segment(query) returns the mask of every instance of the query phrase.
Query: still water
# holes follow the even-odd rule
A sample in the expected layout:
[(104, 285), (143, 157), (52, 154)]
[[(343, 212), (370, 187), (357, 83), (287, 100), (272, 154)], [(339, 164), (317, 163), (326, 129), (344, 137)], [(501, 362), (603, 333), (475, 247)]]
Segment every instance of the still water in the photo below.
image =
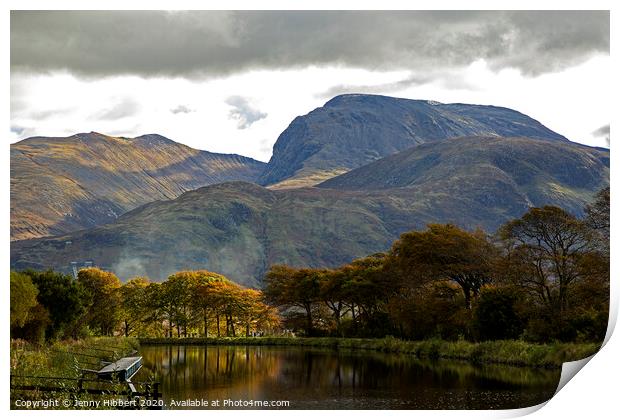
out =
[(198, 407), (202, 409), (223, 408), (224, 401), (289, 401), (288, 409), (502, 409), (526, 407), (538, 404), (551, 398), (559, 382), (560, 370), (530, 369), (498, 365), (476, 366), (464, 362), (432, 361), (417, 360), (414, 355), (388, 354), (371, 351), (340, 351), (316, 348), (249, 346), (174, 346), (154, 345), (141, 347), (145, 365), (133, 381), (153, 379), (160, 381), (164, 400), (169, 409), (172, 402), (188, 400), (219, 401), (219, 407)]

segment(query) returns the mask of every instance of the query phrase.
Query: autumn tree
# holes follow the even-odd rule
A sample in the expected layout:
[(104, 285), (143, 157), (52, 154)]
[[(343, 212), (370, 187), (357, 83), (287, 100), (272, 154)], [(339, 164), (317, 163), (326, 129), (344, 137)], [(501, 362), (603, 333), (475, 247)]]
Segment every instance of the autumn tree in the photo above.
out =
[(342, 335), (341, 326), (341, 319), (350, 310), (347, 306), (347, 281), (349, 272), (341, 268), (339, 269), (325, 270), (320, 273), (319, 281), (320, 295), (321, 299), (327, 307), (332, 313), (336, 328), (336, 334)]
[(146, 323), (149, 317), (149, 304), (147, 290), (149, 283), (148, 279), (141, 277), (136, 277), (121, 286), (119, 291), (120, 295), (120, 318), (122, 322), (123, 333), (127, 338), (130, 334), (138, 332), (141, 327)]
[(203, 327), (203, 336), (208, 336), (209, 319), (214, 316), (216, 317), (216, 325), (218, 332), (218, 336), (220, 335), (219, 328), (219, 313), (221, 312), (223, 303), (221, 298), (220, 287), (222, 284), (231, 282), (224, 276), (219, 274), (206, 271), (201, 271), (196, 273), (196, 279), (192, 293), (192, 307), (198, 317), (201, 319)]
[(191, 314), (192, 292), (198, 281), (197, 277), (193, 272), (185, 271), (173, 274), (168, 277), (167, 281), (163, 282), (159, 290), (158, 301), (157, 303), (164, 313), (171, 329), (176, 326), (177, 336), (180, 337), (183, 330), (183, 335), (187, 336), (187, 325)]
[(610, 237), (610, 188), (606, 187), (597, 193), (594, 202), (586, 206), (585, 210), (586, 216), (586, 222), (590, 227), (598, 232), (607, 243), (607, 248)]
[(393, 246), (391, 252), (392, 263), (405, 279), (410, 286), (418, 286), (430, 281), (450, 280), (459, 285), (463, 291), (465, 308), (470, 310), (472, 298), (477, 297), (481, 287), (490, 282), (493, 264), (497, 251), (484, 232), (480, 230), (469, 232), (450, 224), (429, 224), (427, 230), (420, 232), (414, 231), (403, 234)]
[(459, 285), (449, 280), (428, 282), (416, 287), (404, 287), (400, 289), (390, 297), (387, 303), (387, 309), (389, 316), (401, 337), (419, 340), (433, 337), (447, 339), (455, 339), (466, 333), (466, 324), (469, 318), (464, 312), (470, 312), (463, 307), (464, 296)]
[(165, 336), (172, 337), (173, 329), (173, 325), (170, 324), (171, 308), (166, 304), (167, 302), (164, 298), (164, 288), (162, 283), (152, 282), (146, 286), (144, 291), (145, 295), (145, 305), (144, 309), (145, 313), (145, 321), (148, 325), (148, 329), (157, 333), (161, 333)]
[[(171, 337), (175, 330), (178, 337), (187, 336), (198, 331), (207, 337), (214, 324), (217, 335), (236, 336), (238, 326), (245, 328), (247, 335), (250, 330), (262, 327), (276, 327), (279, 323), (279, 317), (273, 308), (263, 303), (261, 293), (251, 289), (246, 289), (229, 280), (223, 275), (204, 270), (179, 272), (171, 275), (163, 283), (151, 283), (144, 287), (130, 287), (129, 282), (126, 288), (130, 296), (136, 291), (139, 298), (138, 289), (144, 289), (142, 300), (146, 302), (144, 306), (147, 314), (144, 319), (154, 324), (167, 328), (167, 335)], [(225, 321), (225, 332), (220, 328)]]
[(266, 322), (270, 316), (269, 312), (270, 308), (262, 302), (262, 292), (254, 289), (240, 289), (240, 290), (237, 296), (239, 300), (237, 315), (240, 322), (244, 327), (246, 337), (249, 337), (252, 329), (256, 330), (259, 322)]
[(387, 254), (380, 253), (357, 259), (340, 269), (345, 275), (344, 292), (345, 302), (350, 310), (353, 324), (354, 332), (358, 334), (361, 323), (364, 328), (363, 335), (375, 335), (385, 333), (387, 318), (384, 305), (388, 297), (399, 287), (386, 265)]
[(569, 295), (574, 283), (584, 278), (593, 267), (591, 244), (591, 233), (586, 224), (560, 208), (551, 206), (540, 208), (532, 208), (520, 218), (509, 222), (500, 228), (499, 233), (507, 248), (505, 267), (506, 274), (515, 283), (534, 294), (544, 303), (549, 305), (560, 314), (568, 309)]
[(210, 302), (215, 317), (216, 331), (218, 337), (222, 335), (221, 326), (222, 319), (225, 321), (225, 336), (236, 336), (235, 321), (235, 317), (239, 313), (241, 305), (241, 297), (240, 299), (241, 287), (230, 281), (222, 281), (220, 282), (212, 282), (205, 290), (208, 294), (207, 300)]
[(263, 300), (255, 308), (254, 327), (257, 332), (268, 333), (272, 333), (278, 330), (281, 325), (281, 319), (277, 308), (269, 305), (264, 302), (264, 295), (261, 293)]
[(592, 239), (594, 247), (600, 254), (603, 260), (599, 266), (597, 277), (603, 278), (609, 283), (610, 271), (610, 188), (608, 187), (598, 192), (593, 203), (586, 206), (585, 211), (586, 216), (585, 221), (586, 225), (592, 230)]
[(305, 325), (306, 334), (311, 335), (314, 329), (313, 314), (313, 310), (315, 306), (320, 300), (320, 270), (307, 268), (299, 269), (289, 267), (285, 265), (273, 265), (265, 277), (266, 287), (264, 291), (267, 302), (274, 305), (286, 308), (298, 308), (304, 311), (305, 315)]
[(121, 286), (121, 282), (115, 274), (94, 267), (80, 270), (77, 277), (77, 283), (81, 285), (88, 299), (88, 305), (85, 317), (85, 323), (92, 329), (103, 335), (112, 335), (119, 322), (120, 300), (119, 290)]

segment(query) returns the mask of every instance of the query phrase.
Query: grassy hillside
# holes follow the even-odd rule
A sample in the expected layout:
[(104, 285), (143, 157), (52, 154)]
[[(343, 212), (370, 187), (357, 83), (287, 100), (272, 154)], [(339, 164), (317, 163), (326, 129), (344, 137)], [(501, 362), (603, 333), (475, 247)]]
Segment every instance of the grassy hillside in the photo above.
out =
[(430, 196), (442, 193), (451, 197), (465, 196), (475, 202), (495, 208), (503, 208), (510, 213), (520, 211), (524, 205), (537, 206), (548, 204), (560, 206), (578, 215), (582, 214), (584, 201), (591, 200), (592, 192), (599, 190), (608, 184), (609, 174), (609, 151), (588, 147), (574, 143), (516, 138), (478, 137), (463, 137), (430, 144), (419, 145), (330, 179), (317, 186), (324, 188), (360, 191), (378, 191), (397, 188), (404, 188), (427, 192)]
[(61, 234), (110, 222), (126, 211), (155, 200), (176, 198), (184, 192), (202, 186), (230, 180), (254, 181), (262, 170), (265, 164), (242, 156), (214, 154), (193, 149), (157, 135), (146, 135), (132, 139), (106, 136), (98, 133), (89, 133), (63, 138), (35, 137), (11, 145), (11, 240)]
[(280, 263), (296, 266), (326, 267), (342, 265), (355, 258), (386, 250), (401, 233), (435, 222), (450, 222), (468, 229), (480, 227), (492, 233), (508, 219), (519, 217), (531, 206), (555, 204), (576, 212), (581, 210), (596, 192), (608, 183), (608, 152), (569, 143), (557, 147), (554, 143), (528, 139), (504, 139), (471, 138), (425, 145), (389, 159), (340, 177), (317, 188), (270, 190), (251, 183), (233, 182), (209, 186), (182, 194), (178, 199), (151, 203), (129, 212), (107, 225), (58, 237), (14, 242), (11, 248), (11, 264), (13, 268), (52, 268), (67, 272), (71, 261), (93, 260), (96, 265), (112, 270), (123, 279), (143, 274), (158, 281), (177, 271), (188, 269), (206, 269), (221, 273), (240, 284), (256, 286), (270, 265)]

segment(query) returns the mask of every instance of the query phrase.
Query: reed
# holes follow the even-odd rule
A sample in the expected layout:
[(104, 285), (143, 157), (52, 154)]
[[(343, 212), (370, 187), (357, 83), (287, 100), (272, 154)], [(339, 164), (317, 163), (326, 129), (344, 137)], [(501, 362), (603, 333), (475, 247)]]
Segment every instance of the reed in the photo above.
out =
[(518, 340), (501, 340), (476, 343), (463, 340), (455, 341), (436, 340), (406, 341), (391, 337), (376, 339), (346, 338), (256, 337), (212, 337), (208, 338), (139, 338), (141, 345), (169, 344), (184, 345), (244, 345), (326, 347), (337, 349), (348, 349), (371, 350), (382, 352), (412, 354), (421, 359), (444, 359), (463, 360), (478, 364), (498, 363), (507, 365), (553, 368), (560, 367), (562, 363), (586, 358), (596, 353), (600, 347), (600, 343), (588, 343), (584, 344), (568, 343), (536, 344)]

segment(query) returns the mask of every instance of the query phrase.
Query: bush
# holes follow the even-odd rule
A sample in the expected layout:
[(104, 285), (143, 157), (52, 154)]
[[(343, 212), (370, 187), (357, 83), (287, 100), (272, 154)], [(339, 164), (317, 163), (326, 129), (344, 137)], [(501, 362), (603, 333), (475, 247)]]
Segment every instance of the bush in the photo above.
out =
[(39, 304), (31, 309), (27, 320), (23, 326), (19, 327), (13, 327), (11, 330), (11, 338), (23, 339), (34, 344), (42, 344), (45, 340), (46, 336), (45, 335), (46, 330), (51, 323), (48, 311), (41, 305)]
[(511, 290), (499, 288), (485, 288), (482, 292), (478, 300), (473, 316), (472, 325), (475, 338), (482, 341), (493, 340), (516, 339), (522, 334), (524, 328), (523, 321), (518, 314), (515, 308), (517, 300), (515, 294)]

